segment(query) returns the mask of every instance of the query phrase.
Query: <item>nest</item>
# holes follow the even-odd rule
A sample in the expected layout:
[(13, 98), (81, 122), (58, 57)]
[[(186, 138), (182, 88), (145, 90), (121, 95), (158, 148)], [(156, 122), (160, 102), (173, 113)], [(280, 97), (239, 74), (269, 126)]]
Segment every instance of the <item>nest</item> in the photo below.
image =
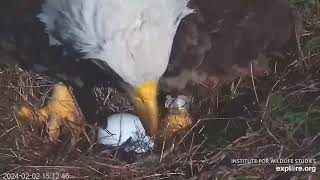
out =
[[(240, 85), (236, 86), (228, 84), (224, 88), (233, 87), (231, 91), (227, 91), (222, 88), (221, 93), (210, 96), (198, 96), (191, 107), (199, 107), (197, 112), (192, 110), (193, 124), (192, 129), (171, 142), (164, 142), (151, 154), (137, 154), (118, 151), (108, 152), (102, 147), (96, 144), (96, 124), (92, 125), (87, 124), (86, 132), (75, 146), (70, 145), (70, 132), (64, 131), (59, 142), (52, 143), (49, 139), (45, 127), (35, 127), (27, 121), (19, 120), (12, 108), (23, 104), (35, 109), (42, 107), (45, 103), (55, 82), (50, 81), (48, 77), (24, 71), (18, 67), (2, 65), (0, 76), (0, 90), (2, 97), (0, 103), (0, 139), (1, 143), (0, 152), (1, 172), (2, 176), (12, 174), (35, 173), (40, 176), (58, 176), (62, 178), (99, 179), (119, 178), (126, 179), (191, 179), (234, 178), (241, 177), (259, 179), (272, 179), (294, 177), (302, 177), (306, 178), (316, 177), (316, 174), (304, 173), (282, 173), (276, 172), (274, 165), (266, 164), (257, 166), (253, 164), (239, 165), (231, 162), (235, 159), (295, 158), (308, 159), (318, 159), (320, 135), (315, 133), (307, 135), (301, 128), (305, 125), (296, 126), (293, 134), (292, 128), (280, 118), (281, 111), (274, 111), (274, 102), (270, 103), (276, 94), (286, 96), (292, 96), (296, 99), (290, 98), (290, 103), (300, 104), (303, 98), (305, 105), (314, 103), (312, 95), (308, 90), (319, 92), (320, 88), (314, 78), (310, 78), (310, 81), (303, 81), (304, 77), (299, 78), (301, 83), (294, 86), (288, 86), (288, 79), (277, 83), (280, 87), (272, 93), (262, 91), (265, 82), (270, 82), (263, 79), (256, 79), (256, 87), (252, 89), (251, 78), (242, 81)], [(115, 112), (133, 109), (128, 100), (113, 89), (98, 87), (94, 91), (97, 95), (97, 100)], [(256, 95), (260, 96), (260, 102), (266, 102), (265, 106), (254, 105), (263, 112), (254, 114), (254, 110), (249, 105), (245, 116), (238, 116), (225, 109), (233, 109), (234, 101), (239, 101), (244, 93), (248, 102), (256, 101)], [(220, 109), (224, 111), (218, 110), (219, 115), (213, 115), (211, 109)], [(265, 98), (261, 98), (266, 93), (270, 94)], [(286, 77), (293, 75), (289, 71)], [(232, 137), (224, 136), (229, 133)], [(260, 92), (253, 92), (256, 88)], [(215, 107), (217, 103), (221, 107)], [(247, 98), (249, 93), (251, 98)], [(241, 132), (236, 131), (240, 128)]]

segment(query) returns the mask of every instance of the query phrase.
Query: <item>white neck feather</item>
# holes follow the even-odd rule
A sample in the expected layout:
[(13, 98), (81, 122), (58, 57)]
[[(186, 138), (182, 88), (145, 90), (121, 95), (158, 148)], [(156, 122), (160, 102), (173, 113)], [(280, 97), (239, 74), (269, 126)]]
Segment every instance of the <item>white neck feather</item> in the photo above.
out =
[(193, 11), (187, 7), (188, 0), (79, 0), (75, 1), (65, 0), (46, 0), (43, 8), (43, 12), (39, 16), (42, 21), (46, 23), (49, 34), (58, 40), (65, 44), (71, 44), (73, 48), (85, 54), (85, 58), (96, 58), (104, 61), (125, 81), (135, 87), (139, 86), (146, 81), (152, 81), (157, 82), (166, 69), (168, 64), (171, 48), (176, 31), (181, 19)]

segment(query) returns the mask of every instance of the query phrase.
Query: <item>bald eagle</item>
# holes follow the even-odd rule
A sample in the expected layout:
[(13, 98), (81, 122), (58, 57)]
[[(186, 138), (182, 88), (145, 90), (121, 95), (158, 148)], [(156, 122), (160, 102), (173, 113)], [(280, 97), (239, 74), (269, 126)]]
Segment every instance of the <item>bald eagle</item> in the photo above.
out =
[[(159, 82), (170, 89), (183, 89), (189, 81), (199, 83), (208, 79), (215, 80), (220, 78), (226, 79), (235, 71), (241, 71), (247, 67), (250, 62), (255, 61), (261, 64), (265, 64), (265, 56), (285, 46), (295, 35), (295, 28), (296, 16), (288, 0), (180, 0), (44, 0), (40, 12), (37, 16), (44, 25), (51, 45), (62, 45), (66, 53), (74, 55), (84, 60), (78, 63), (92, 62), (105, 72), (102, 78), (99, 74), (99, 79), (119, 81), (128, 92), (135, 107), (142, 120), (148, 134), (155, 135), (158, 130), (158, 110), (157, 95)], [(92, 73), (84, 69), (84, 80)]]

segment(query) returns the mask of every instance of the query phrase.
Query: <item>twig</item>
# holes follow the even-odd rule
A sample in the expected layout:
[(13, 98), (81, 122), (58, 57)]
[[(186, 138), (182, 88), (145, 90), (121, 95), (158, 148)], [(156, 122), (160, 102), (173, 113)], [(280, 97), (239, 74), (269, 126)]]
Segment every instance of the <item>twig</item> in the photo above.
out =
[(257, 92), (254, 79), (253, 72), (253, 65), (252, 61), (250, 65), (251, 69), (250, 67), (251, 73), (251, 77), (252, 83), (256, 98), (257, 102), (260, 103)]

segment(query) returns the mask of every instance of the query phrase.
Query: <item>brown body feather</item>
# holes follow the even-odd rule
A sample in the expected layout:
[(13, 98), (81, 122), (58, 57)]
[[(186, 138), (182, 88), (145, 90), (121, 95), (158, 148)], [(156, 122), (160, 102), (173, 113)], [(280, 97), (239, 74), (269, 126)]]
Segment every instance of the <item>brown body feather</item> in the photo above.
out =
[[(266, 68), (267, 60), (267, 55), (282, 48), (288, 44), (290, 39), (295, 38), (295, 26), (296, 20), (295, 13), (288, 0), (190, 0), (190, 7), (196, 11), (182, 20), (174, 40), (169, 65), (161, 84), (169, 90), (183, 90), (188, 82), (201, 83), (209, 79), (213, 81), (230, 80), (236, 75), (248, 72), (248, 66), (253, 59), (257, 60), (257, 70)], [(26, 2), (17, 0), (13, 0), (8, 3), (1, 3), (0, 22), (0, 38), (11, 39), (10, 36), (14, 36), (16, 49), (7, 54), (15, 56), (24, 67), (49, 74), (72, 85), (81, 108), (87, 119), (97, 120), (102, 119), (95, 114), (98, 108), (92, 90), (92, 86), (102, 83), (108, 85), (118, 85), (122, 88), (121, 80), (111, 68), (107, 71), (99, 69), (92, 61), (75, 61), (72, 56), (63, 57), (60, 48), (49, 48), (48, 41), (43, 26), (35, 16), (40, 12), (41, 0), (34, 0)]]
[(195, 9), (195, 13), (190, 15), (183, 20), (180, 25), (175, 38), (168, 68), (165, 74), (162, 82), (164, 87), (171, 89), (175, 89), (182, 90), (188, 82), (192, 81), (198, 83), (200, 83), (208, 79), (214, 81), (229, 80), (235, 76), (241, 75), (250, 72), (250, 62), (255, 61), (256, 66), (255, 70), (259, 71), (267, 68), (267, 60), (266, 56), (286, 46), (290, 39), (295, 39), (295, 32), (296, 14), (290, 3), (286, 0), (240, 0), (236, 1), (232, 0), (194, 0), (190, 2), (190, 6)]

